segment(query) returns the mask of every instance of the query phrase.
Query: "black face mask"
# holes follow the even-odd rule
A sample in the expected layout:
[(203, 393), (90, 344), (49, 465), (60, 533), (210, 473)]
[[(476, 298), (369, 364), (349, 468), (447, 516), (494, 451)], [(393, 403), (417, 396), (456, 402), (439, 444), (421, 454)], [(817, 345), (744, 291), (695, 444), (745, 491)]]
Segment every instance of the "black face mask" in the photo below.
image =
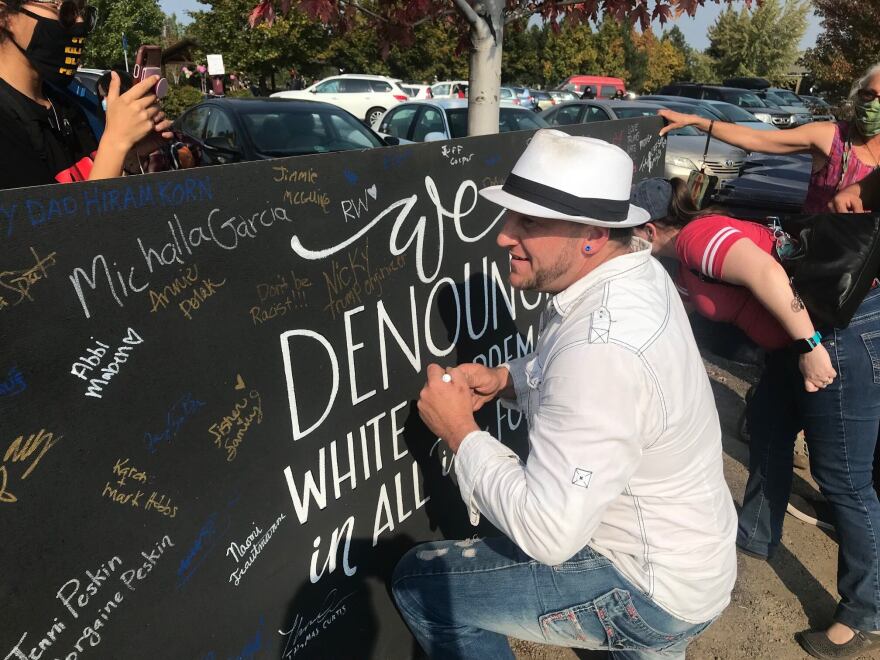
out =
[(18, 48), (40, 75), (42, 80), (63, 88), (69, 84), (81, 60), (87, 29), (85, 23), (77, 23), (69, 29), (65, 29), (57, 19), (41, 16), (21, 7), (20, 12), (37, 20), (28, 48), (24, 49), (12, 39), (13, 44)]

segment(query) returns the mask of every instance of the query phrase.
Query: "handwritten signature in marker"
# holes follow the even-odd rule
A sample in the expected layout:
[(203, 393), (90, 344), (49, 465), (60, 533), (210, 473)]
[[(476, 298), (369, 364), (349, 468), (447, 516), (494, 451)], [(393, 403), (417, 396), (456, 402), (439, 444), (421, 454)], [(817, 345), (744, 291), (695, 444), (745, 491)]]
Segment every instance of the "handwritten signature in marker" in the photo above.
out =
[[(31, 294), (32, 287), (39, 281), (48, 277), (47, 267), (55, 265), (57, 252), (52, 252), (48, 256), (41, 258), (32, 246), (30, 249), (35, 262), (33, 266), (19, 270), (0, 271), (0, 309), (16, 306), (25, 300), (33, 301)], [(8, 294), (2, 295), (3, 290), (12, 292), (17, 298), (7, 299)]]
[(355, 594), (352, 592), (339, 598), (338, 589), (333, 589), (326, 596), (319, 611), (315, 615), (308, 619), (298, 612), (294, 617), (291, 627), (287, 631), (279, 630), (280, 635), (288, 637), (281, 655), (282, 658), (289, 658), (294, 655), (305, 646), (305, 644), (319, 634), (321, 628), (326, 628), (335, 616), (344, 614), (344, 602)]

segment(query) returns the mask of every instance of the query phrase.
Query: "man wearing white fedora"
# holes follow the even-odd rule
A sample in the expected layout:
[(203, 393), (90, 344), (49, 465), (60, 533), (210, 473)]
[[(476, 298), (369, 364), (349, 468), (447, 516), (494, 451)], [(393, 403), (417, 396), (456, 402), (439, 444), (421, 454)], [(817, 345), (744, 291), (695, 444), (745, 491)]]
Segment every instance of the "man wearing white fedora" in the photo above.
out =
[[(651, 257), (649, 244), (632, 236), (631, 228), (647, 221), (649, 213), (629, 203), (633, 163), (623, 150), (600, 140), (538, 130), (503, 185), (482, 189), (481, 196), (508, 209), (496, 242), (510, 253), (510, 283), (517, 288), (551, 293), (533, 353), (495, 369), (469, 363), (446, 369), (430, 364), (418, 405), (423, 421), (454, 451), (459, 490), (475, 525), (482, 513), (505, 537), (428, 543), (415, 547), (398, 564), (391, 584), (396, 602), (419, 643), (433, 658), (513, 658), (506, 637), (588, 649), (608, 649), (616, 659), (684, 658), (687, 643), (706, 628), (727, 606), (736, 575), (735, 549), (736, 515), (722, 471), (721, 431), (711, 389), (678, 294), (662, 266)], [(531, 450), (525, 462), (476, 424), (472, 412), (497, 397), (526, 416)]]

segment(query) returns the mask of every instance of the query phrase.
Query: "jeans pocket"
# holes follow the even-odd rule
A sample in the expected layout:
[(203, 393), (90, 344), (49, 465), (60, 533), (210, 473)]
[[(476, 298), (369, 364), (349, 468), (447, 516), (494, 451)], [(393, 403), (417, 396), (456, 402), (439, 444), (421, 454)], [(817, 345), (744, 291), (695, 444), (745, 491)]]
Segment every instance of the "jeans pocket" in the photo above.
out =
[(861, 337), (871, 361), (873, 374), (873, 380), (874, 384), (880, 384), (880, 331), (861, 333)]
[(675, 644), (685, 637), (685, 632), (671, 634), (658, 631), (647, 624), (639, 614), (628, 591), (616, 588), (595, 600), (546, 614), (538, 619), (546, 642), (553, 643), (598, 644), (610, 650), (647, 650), (660, 651)]
[(609, 559), (587, 547), (575, 555), (570, 559), (557, 565), (552, 566), (552, 570), (557, 573), (575, 573), (607, 568), (612, 563)]

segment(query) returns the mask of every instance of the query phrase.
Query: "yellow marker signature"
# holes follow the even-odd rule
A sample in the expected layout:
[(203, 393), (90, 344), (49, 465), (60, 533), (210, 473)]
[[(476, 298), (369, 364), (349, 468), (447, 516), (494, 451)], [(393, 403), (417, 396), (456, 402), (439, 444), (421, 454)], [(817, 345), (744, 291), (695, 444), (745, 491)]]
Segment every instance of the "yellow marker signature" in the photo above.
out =
[(26, 300), (33, 300), (30, 294), (31, 288), (40, 280), (48, 277), (47, 267), (55, 265), (57, 252), (53, 252), (46, 257), (40, 258), (36, 250), (32, 246), (30, 249), (35, 262), (33, 266), (25, 269), (18, 270), (0, 271), (0, 289), (10, 291), (18, 297), (8, 300), (0, 294), (0, 309), (10, 306), (15, 306)]

